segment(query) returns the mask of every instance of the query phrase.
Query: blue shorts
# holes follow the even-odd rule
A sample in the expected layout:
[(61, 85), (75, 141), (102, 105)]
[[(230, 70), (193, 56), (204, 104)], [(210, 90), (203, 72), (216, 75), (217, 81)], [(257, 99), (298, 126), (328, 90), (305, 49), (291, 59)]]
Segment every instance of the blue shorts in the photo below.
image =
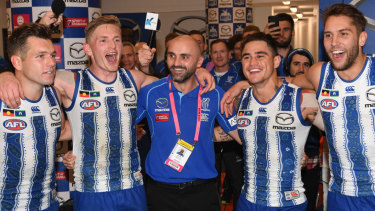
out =
[(252, 203), (245, 198), (243, 194), (240, 194), (237, 205), (237, 211), (250, 211), (248, 210), (255, 211), (306, 211), (307, 205), (307, 201), (299, 205), (294, 206), (282, 207), (269, 207)]
[(345, 210), (357, 211), (371, 210), (375, 210), (375, 196), (364, 196), (360, 197), (348, 196), (340, 194), (333, 192), (329, 191), (331, 192), (328, 192), (328, 210), (338, 210), (336, 211)]
[(122, 190), (116, 191), (104, 192), (90, 193), (80, 192), (76, 191), (72, 193), (73, 202), (74, 210), (85, 210), (96, 211), (94, 210), (103, 211), (116, 211), (120, 210), (135, 211), (147, 211), (147, 204), (144, 186), (139, 186), (129, 189)]

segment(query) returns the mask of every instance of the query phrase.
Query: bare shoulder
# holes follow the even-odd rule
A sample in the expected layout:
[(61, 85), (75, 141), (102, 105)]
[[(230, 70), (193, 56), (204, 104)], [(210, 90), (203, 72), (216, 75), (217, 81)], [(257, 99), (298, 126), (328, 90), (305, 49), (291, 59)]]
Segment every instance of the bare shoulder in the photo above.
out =
[(316, 63), (312, 66), (310, 68), (305, 74), (307, 79), (309, 80), (314, 87), (315, 91), (318, 88), (321, 74), (321, 70), (324, 63), (325, 62), (320, 62)]
[[(74, 86), (75, 82), (75, 73), (72, 72), (67, 70), (60, 70), (56, 72), (55, 85), (55, 86), (59, 86), (59, 84), (69, 84)], [(60, 87), (56, 87), (59, 88), (60, 90)]]
[(138, 91), (143, 87), (153, 82), (154, 81), (159, 80), (156, 77), (144, 74), (142, 71), (136, 70), (129, 70), (136, 84)]

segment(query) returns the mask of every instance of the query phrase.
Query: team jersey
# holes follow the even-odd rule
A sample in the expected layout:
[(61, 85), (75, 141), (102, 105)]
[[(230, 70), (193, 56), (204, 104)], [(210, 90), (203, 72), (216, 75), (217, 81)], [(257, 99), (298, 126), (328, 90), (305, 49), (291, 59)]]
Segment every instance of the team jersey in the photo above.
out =
[(76, 190), (83, 192), (99, 192), (114, 191), (131, 188), (143, 184), (140, 168), (139, 156), (136, 144), (136, 132), (135, 127), (137, 99), (137, 88), (129, 70), (119, 69), (116, 79), (112, 82), (108, 83), (101, 81), (88, 69), (77, 71), (75, 89), (71, 106), (66, 109), (71, 126), (73, 141), (73, 154), (77, 156), (74, 171)]
[[(213, 138), (212, 140), (215, 120), (217, 120), (223, 129), (227, 132), (236, 129), (235, 116), (228, 120), (224, 115), (220, 113), (220, 100), (223, 94), (223, 90), (219, 87), (201, 95), (201, 123), (199, 133), (199, 138), (190, 157), (180, 173), (165, 164), (168, 158), (177, 142), (179, 136), (176, 133), (169, 94), (170, 93), (168, 79), (170, 77), (161, 79), (141, 89), (138, 102), (138, 112), (137, 122), (146, 117), (149, 125), (151, 136), (151, 147), (146, 159), (146, 173), (153, 179), (161, 182), (170, 183), (177, 183), (188, 182), (200, 179), (210, 179), (217, 176), (217, 172), (215, 168), (215, 160)], [(183, 94), (174, 87), (173, 83), (171, 83), (171, 91), (174, 97), (175, 105), (181, 131), (180, 138), (191, 145), (193, 144), (196, 130), (197, 120), (198, 94), (200, 86), (185, 94)]]
[(304, 147), (310, 126), (302, 117), (300, 104), (301, 96), (301, 89), (288, 85), (285, 82), (279, 89), (273, 98), (267, 103), (262, 103), (257, 100), (253, 93), (252, 88), (247, 89), (241, 98), (237, 115), (237, 124), (239, 135), (242, 141), (244, 154), (245, 163), (244, 167), (245, 173), (245, 179), (242, 194), (252, 203), (272, 207), (284, 207), (302, 204), (306, 201), (303, 185), (301, 178), (301, 163)]
[(50, 87), (45, 87), (41, 96), (38, 100), (34, 101), (28, 100), (21, 100), (21, 105), (16, 109), (11, 109), (6, 107), (5, 103), (0, 101), (1, 110), (0, 119), (1, 126), (0, 131), (1, 136), (0, 147), (0, 210), (41, 210), (49, 208), (51, 203), (55, 201), (55, 196), (54, 192), (56, 180), (54, 164), (55, 165), (56, 142), (61, 132), (61, 111), (59, 101), (54, 88)]
[(225, 91), (226, 91), (230, 88), (236, 83), (242, 80), (243, 80), (239, 71), (232, 65), (231, 64), (229, 69), (224, 75), (220, 76), (215, 73), (215, 68), (214, 68), (209, 72), (214, 76), (216, 84), (220, 87)]
[(375, 60), (374, 56), (367, 56), (365, 64), (360, 74), (354, 80), (350, 81), (343, 80), (332, 67), (330, 63), (323, 64), (321, 74), (320, 81), (317, 93), (317, 97), (321, 110), (325, 126), (326, 133), (330, 151), (330, 162), (331, 172), (330, 191), (349, 196), (368, 196), (375, 195), (375, 124)]

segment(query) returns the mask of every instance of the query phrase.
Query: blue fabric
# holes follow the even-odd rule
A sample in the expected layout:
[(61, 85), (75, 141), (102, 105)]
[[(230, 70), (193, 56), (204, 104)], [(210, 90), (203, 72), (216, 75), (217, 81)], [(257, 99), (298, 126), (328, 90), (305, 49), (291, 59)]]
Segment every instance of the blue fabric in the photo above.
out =
[(307, 201), (304, 203), (299, 205), (286, 207), (270, 207), (259, 205), (252, 203), (245, 198), (243, 194), (241, 194), (238, 201), (237, 206), (237, 211), (250, 211), (248, 210), (255, 211), (306, 211), (307, 205)]
[(226, 72), (223, 76), (219, 77), (215, 75), (215, 68), (213, 68), (210, 72), (215, 78), (215, 80), (216, 84), (220, 87), (225, 91), (226, 91), (230, 88), (236, 83), (244, 79), (236, 68), (235, 66), (231, 65), (230, 64), (230, 68), (227, 73)]
[(143, 185), (138, 187), (116, 191), (107, 192), (87, 193), (75, 191), (72, 194), (74, 202), (74, 210), (107, 211), (116, 211), (120, 210), (133, 211), (147, 211), (147, 204), (145, 192)]
[(359, 197), (347, 196), (330, 191), (329, 193), (328, 191), (328, 210), (342, 211), (346, 210), (355, 211), (366, 211), (375, 210), (375, 196), (367, 196)]
[[(236, 125), (231, 126), (225, 116), (220, 113), (220, 100), (224, 92), (221, 88), (217, 87), (216, 89), (202, 95), (201, 127), (199, 136), (199, 140), (184, 168), (179, 172), (164, 164), (178, 140), (171, 110), (169, 99), (169, 89), (168, 81), (164, 78), (149, 85), (141, 89), (138, 99), (137, 116), (137, 122), (146, 117), (149, 125), (151, 137), (151, 148), (146, 159), (146, 173), (154, 180), (167, 183), (179, 183), (192, 181), (198, 179), (209, 179), (217, 176), (215, 165), (214, 147), (212, 138), (215, 118), (226, 132), (236, 129)], [(172, 88), (181, 131), (181, 139), (193, 145), (196, 126), (197, 110), (197, 99), (199, 86), (190, 92), (185, 94), (180, 99), (179, 91), (174, 87), (172, 82)]]

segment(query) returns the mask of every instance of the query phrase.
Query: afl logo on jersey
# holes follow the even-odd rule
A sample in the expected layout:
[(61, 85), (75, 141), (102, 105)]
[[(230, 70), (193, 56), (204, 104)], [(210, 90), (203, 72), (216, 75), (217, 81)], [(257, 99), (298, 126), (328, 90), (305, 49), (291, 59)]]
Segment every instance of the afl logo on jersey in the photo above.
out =
[(87, 110), (93, 110), (98, 108), (102, 105), (101, 104), (99, 101), (95, 100), (85, 100), (81, 102), (80, 105), (81, 108)]
[(237, 126), (240, 127), (245, 127), (250, 125), (251, 121), (249, 119), (245, 118), (239, 118), (237, 121)]
[(8, 119), (10, 120), (6, 120), (3, 124), (3, 126), (9, 130), (15, 131), (19, 131), (25, 129), (27, 126), (26, 122), (22, 120), (14, 119)]
[(321, 101), (321, 105), (324, 109), (331, 110), (336, 108), (337, 106), (338, 108), (338, 102), (335, 100), (330, 99), (326, 99)]

